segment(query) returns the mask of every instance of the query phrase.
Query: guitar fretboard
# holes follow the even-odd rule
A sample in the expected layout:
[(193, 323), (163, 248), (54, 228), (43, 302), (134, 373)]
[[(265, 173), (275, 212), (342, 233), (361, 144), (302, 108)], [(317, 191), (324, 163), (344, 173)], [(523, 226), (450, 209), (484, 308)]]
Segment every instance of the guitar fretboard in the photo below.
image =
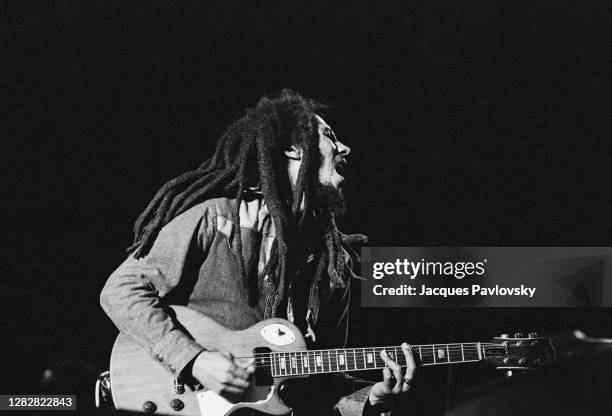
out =
[[(255, 364), (269, 366), (273, 377), (365, 370), (380, 369), (387, 367), (379, 353), (384, 349), (392, 359), (402, 366), (406, 366), (406, 360), (400, 346), (385, 347), (357, 348), (303, 351), (295, 352), (273, 352), (259, 358), (260, 362)], [(437, 365), (479, 361), (483, 359), (481, 343), (460, 343), (452, 344), (411, 345), (412, 351), (418, 365)]]

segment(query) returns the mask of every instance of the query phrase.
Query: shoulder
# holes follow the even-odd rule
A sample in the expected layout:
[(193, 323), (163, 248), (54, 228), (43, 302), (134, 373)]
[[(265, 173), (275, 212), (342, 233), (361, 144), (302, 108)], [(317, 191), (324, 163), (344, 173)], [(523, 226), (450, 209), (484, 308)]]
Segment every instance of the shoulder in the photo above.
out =
[[(207, 223), (214, 224), (219, 230), (233, 226), (237, 200), (234, 198), (219, 197), (210, 199), (198, 204), (181, 214), (192, 219), (204, 219)], [(256, 198), (241, 202), (239, 211), (240, 227), (249, 229), (260, 230), (265, 220), (269, 217), (269, 213), (266, 208), (263, 198)]]

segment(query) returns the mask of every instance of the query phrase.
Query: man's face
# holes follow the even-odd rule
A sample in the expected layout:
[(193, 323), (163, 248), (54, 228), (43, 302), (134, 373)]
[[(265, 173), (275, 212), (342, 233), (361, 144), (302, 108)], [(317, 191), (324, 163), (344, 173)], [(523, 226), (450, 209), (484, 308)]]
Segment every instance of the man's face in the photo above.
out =
[(319, 149), (321, 157), (321, 165), (318, 174), (319, 181), (322, 185), (331, 187), (337, 190), (341, 189), (344, 182), (344, 177), (339, 173), (342, 173), (347, 164), (347, 157), (350, 152), (350, 148), (339, 141), (336, 137), (331, 128), (320, 116), (316, 115), (316, 117), (319, 122), (318, 130), (319, 134)]

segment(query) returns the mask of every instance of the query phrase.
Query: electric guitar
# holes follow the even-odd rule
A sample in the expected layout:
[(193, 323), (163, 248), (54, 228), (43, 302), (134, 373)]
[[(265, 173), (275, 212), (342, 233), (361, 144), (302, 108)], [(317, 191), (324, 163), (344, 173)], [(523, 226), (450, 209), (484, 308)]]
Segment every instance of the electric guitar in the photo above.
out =
[[(383, 348), (399, 364), (405, 366), (405, 358), (399, 346), (333, 349), (323, 350), (307, 350), (305, 341), (298, 328), (288, 321), (276, 318), (266, 320), (241, 331), (228, 330), (211, 319), (183, 306), (172, 306), (176, 318), (193, 339), (209, 350), (230, 351), (240, 364), (250, 364), (257, 368), (249, 387), (239, 401), (233, 402), (205, 388), (195, 381), (175, 378), (149, 355), (143, 348), (127, 335), (120, 334), (113, 347), (110, 363), (111, 388), (114, 404), (118, 409), (169, 415), (206, 416), (222, 416), (231, 414), (241, 409), (250, 409), (273, 415), (286, 415), (292, 411), (279, 397), (281, 386), (286, 380), (318, 374), (365, 370), (381, 369), (386, 366), (379, 354)], [(424, 366), (487, 361), (504, 370), (524, 370), (536, 368), (555, 359), (555, 351), (548, 339), (532, 333), (527, 337), (517, 336), (512, 338), (505, 336), (495, 338), (490, 342), (480, 342), (445, 344), (411, 345), (417, 364)]]

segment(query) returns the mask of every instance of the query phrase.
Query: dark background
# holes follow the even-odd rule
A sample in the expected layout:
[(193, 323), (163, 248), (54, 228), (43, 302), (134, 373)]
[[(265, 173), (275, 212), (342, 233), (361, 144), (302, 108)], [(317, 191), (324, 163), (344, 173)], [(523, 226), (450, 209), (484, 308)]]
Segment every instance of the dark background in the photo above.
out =
[[(7, 1), (0, 3), (0, 63), (2, 164), (6, 171), (2, 215), (4, 261), (0, 288), (3, 364), (0, 392), (33, 392), (44, 368), (63, 360), (81, 360), (97, 370), (105, 370), (116, 330), (98, 306), (98, 294), (107, 277), (122, 260), (134, 220), (162, 183), (207, 159), (217, 137), (232, 120), (264, 94), (274, 94), (286, 86), (334, 106), (327, 118), (341, 140), (353, 148), (346, 192), (350, 209), (343, 230), (368, 234), (371, 246), (477, 245), (610, 245), (612, 226), (610, 115), (609, 54), (612, 5), (604, 1), (461, 1), (421, 0), (365, 2), (250, 2), (72, 1), (36, 2)], [(404, 340), (415, 343), (485, 339), (499, 333), (534, 329), (544, 334), (577, 327), (598, 335), (612, 335), (612, 314), (607, 309), (362, 309), (354, 302), (351, 344), (381, 345)], [(422, 370), (420, 379), (430, 412), (443, 407), (448, 367)], [(495, 374), (473, 366), (453, 370), (454, 391), (494, 378)]]

